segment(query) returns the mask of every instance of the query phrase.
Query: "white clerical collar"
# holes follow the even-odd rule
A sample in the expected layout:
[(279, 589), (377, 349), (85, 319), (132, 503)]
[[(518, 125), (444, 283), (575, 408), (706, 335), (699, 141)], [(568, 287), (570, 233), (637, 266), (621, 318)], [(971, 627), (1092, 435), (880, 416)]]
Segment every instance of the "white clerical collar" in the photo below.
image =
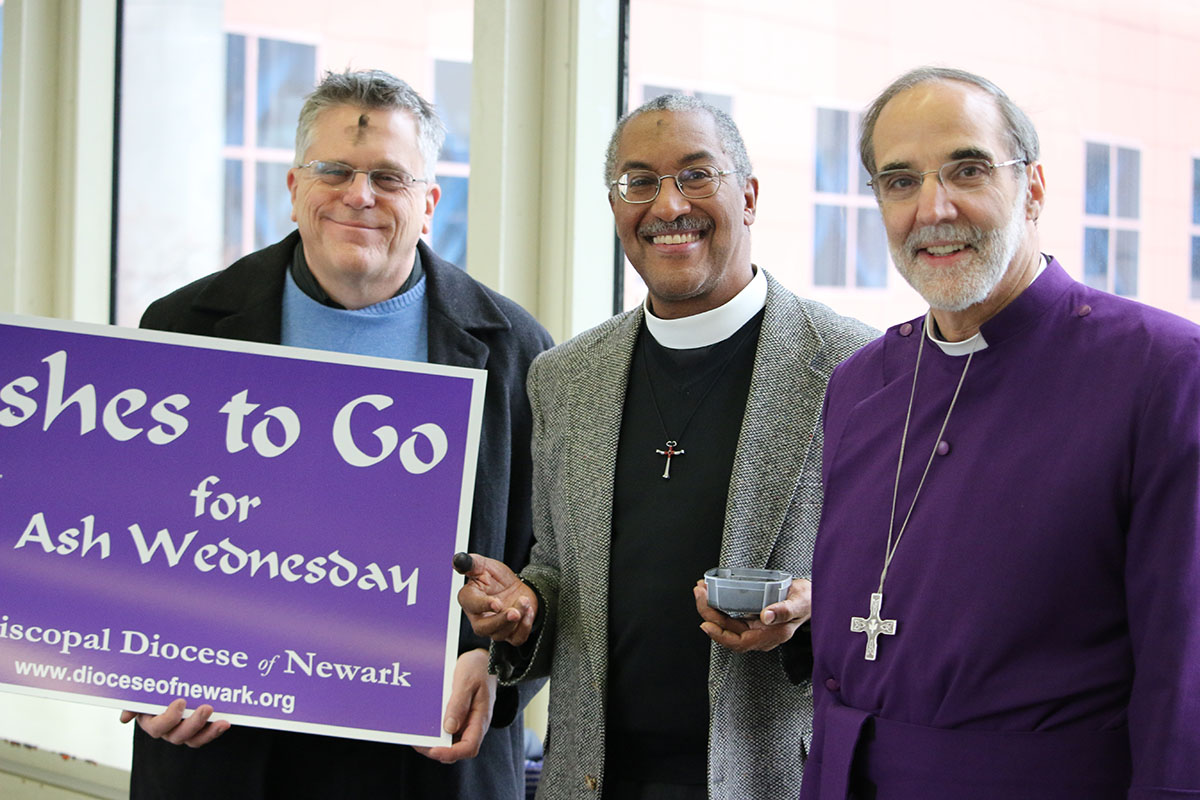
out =
[[(950, 342), (940, 339), (934, 332), (935, 326), (932, 314), (932, 309), (926, 312), (924, 328), (929, 341), (937, 345), (946, 355), (955, 356), (965, 356), (989, 347), (981, 331), (965, 340), (957, 342)], [(1032, 284), (1042, 273), (1048, 265), (1049, 261), (1045, 254), (1041, 254), (1037, 271), (1025, 288)]]
[(734, 297), (719, 307), (694, 315), (677, 319), (664, 319), (654, 316), (650, 310), (648, 296), (644, 304), (646, 325), (648, 330), (659, 344), (670, 349), (691, 349), (709, 346), (720, 342), (730, 337), (765, 307), (767, 292), (767, 283), (764, 271), (756, 268), (753, 279)]

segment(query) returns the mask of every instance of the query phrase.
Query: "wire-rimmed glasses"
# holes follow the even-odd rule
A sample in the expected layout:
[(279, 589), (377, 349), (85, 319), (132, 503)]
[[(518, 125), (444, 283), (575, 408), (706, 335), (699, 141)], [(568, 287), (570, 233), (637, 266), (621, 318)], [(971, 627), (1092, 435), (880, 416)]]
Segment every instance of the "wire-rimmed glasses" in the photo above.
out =
[(906, 169), (891, 169), (876, 173), (868, 183), (873, 189), (880, 202), (903, 202), (911, 199), (918, 194), (927, 175), (936, 174), (941, 185), (950, 193), (965, 193), (980, 190), (992, 182), (993, 170), (1017, 164), (1027, 164), (1028, 160), (1019, 158), (999, 163), (992, 163), (982, 158), (965, 158), (951, 161), (934, 170), (921, 171)]
[(357, 169), (344, 163), (333, 161), (314, 160), (299, 166), (298, 169), (309, 169), (316, 179), (333, 188), (346, 188), (353, 182), (355, 175), (361, 173), (367, 175), (369, 185), (375, 193), (393, 194), (409, 188), (413, 183), (428, 183), (426, 179), (416, 178), (402, 171), (390, 169)]
[(624, 173), (610, 183), (610, 187), (615, 187), (620, 198), (628, 203), (635, 204), (648, 203), (656, 199), (660, 191), (662, 180), (669, 178), (673, 179), (680, 193), (685, 197), (691, 199), (702, 199), (714, 195), (719, 189), (722, 177), (733, 173), (733, 170), (720, 170), (710, 164), (684, 168), (674, 175), (661, 175), (649, 170), (632, 170)]

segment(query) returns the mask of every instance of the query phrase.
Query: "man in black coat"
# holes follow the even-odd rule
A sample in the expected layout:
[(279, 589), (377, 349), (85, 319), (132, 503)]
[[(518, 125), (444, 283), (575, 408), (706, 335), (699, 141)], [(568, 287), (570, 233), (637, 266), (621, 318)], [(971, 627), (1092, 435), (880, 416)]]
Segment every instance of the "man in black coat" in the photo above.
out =
[[(153, 303), (142, 318), (142, 327), (243, 340), (329, 349), (484, 369), (488, 372), (470, 532), (470, 550), (523, 565), (531, 547), (530, 496), (530, 410), (523, 386), (530, 361), (551, 344), (549, 335), (527, 312), (436, 255), (419, 237), (427, 233), (441, 192), (432, 177), (445, 129), (432, 107), (404, 82), (379, 70), (329, 75), (306, 100), (299, 120), (295, 164), (287, 175), (297, 232)], [(123, 712), (122, 721), (136, 720), (131, 789), (132, 798), (400, 797), (515, 798), (523, 795), (523, 731), (518, 714), (531, 692), (497, 687), (495, 677), (487, 674), (487, 643), (462, 624), (452, 693), (443, 723), (455, 739), (450, 747), (420, 748), (231, 725), (205, 704), (184, 719), (185, 701), (177, 700), (158, 715)]]

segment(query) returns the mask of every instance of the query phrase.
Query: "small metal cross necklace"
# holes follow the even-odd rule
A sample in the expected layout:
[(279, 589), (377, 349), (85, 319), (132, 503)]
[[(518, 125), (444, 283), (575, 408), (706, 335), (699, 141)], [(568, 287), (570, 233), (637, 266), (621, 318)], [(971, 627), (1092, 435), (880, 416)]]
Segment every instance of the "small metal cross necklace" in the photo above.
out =
[(851, 633), (865, 633), (867, 637), (865, 659), (869, 661), (876, 660), (879, 635), (895, 635), (897, 631), (897, 619), (882, 619), (883, 589), (888, 570), (908, 523), (956, 403), (975, 351), (969, 353), (929, 458), (905, 518), (893, 543), (893, 537), (899, 484), (917, 382), (917, 378), (926, 332), (922, 329), (902, 437), (894, 487), (885, 557), (877, 591), (870, 596), (869, 613), (867, 617), (851, 617)]
[[(681, 428), (678, 437), (670, 437), (654, 389), (654, 385), (649, 369), (648, 362), (650, 357), (645, 338), (641, 339), (643, 369), (651, 400), (661, 427), (666, 438), (664, 449), (655, 449), (655, 454), (666, 457), (665, 468), (661, 478), (669, 479), (672, 457), (684, 455), (686, 451), (679, 446), (679, 439), (682, 439), (697, 412), (748, 339), (757, 337), (743, 336), (717, 371), (710, 383), (703, 391)], [(650, 335), (647, 330), (642, 333), (643, 338)]]

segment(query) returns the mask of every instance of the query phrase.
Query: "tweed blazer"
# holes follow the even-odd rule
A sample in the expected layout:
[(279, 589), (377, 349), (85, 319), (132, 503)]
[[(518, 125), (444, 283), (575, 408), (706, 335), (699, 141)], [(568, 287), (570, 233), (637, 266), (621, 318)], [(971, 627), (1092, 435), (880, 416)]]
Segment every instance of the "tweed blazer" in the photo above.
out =
[[(536, 588), (544, 603), (539, 637), (520, 648), (493, 644), (493, 665), (505, 683), (551, 675), (550, 719), (539, 799), (596, 798), (602, 790), (604, 771), (605, 702), (608, 673), (608, 601), (615, 462), (629, 367), (644, 312), (639, 308), (616, 317), (537, 358), (527, 378), (533, 414), (533, 495), (535, 547), (521, 577)], [(878, 333), (857, 320), (841, 317), (822, 304), (797, 298), (768, 275), (768, 295), (728, 493), (720, 565), (784, 570), (808, 577), (820, 513), (822, 440), (819, 420), (826, 384), (833, 367)], [(737, 654), (713, 643), (710, 651), (709, 686), (710, 716), (708, 779), (710, 797), (734, 800), (797, 797), (812, 726), (812, 690), (807, 678), (795, 684), (786, 675), (778, 652)]]

